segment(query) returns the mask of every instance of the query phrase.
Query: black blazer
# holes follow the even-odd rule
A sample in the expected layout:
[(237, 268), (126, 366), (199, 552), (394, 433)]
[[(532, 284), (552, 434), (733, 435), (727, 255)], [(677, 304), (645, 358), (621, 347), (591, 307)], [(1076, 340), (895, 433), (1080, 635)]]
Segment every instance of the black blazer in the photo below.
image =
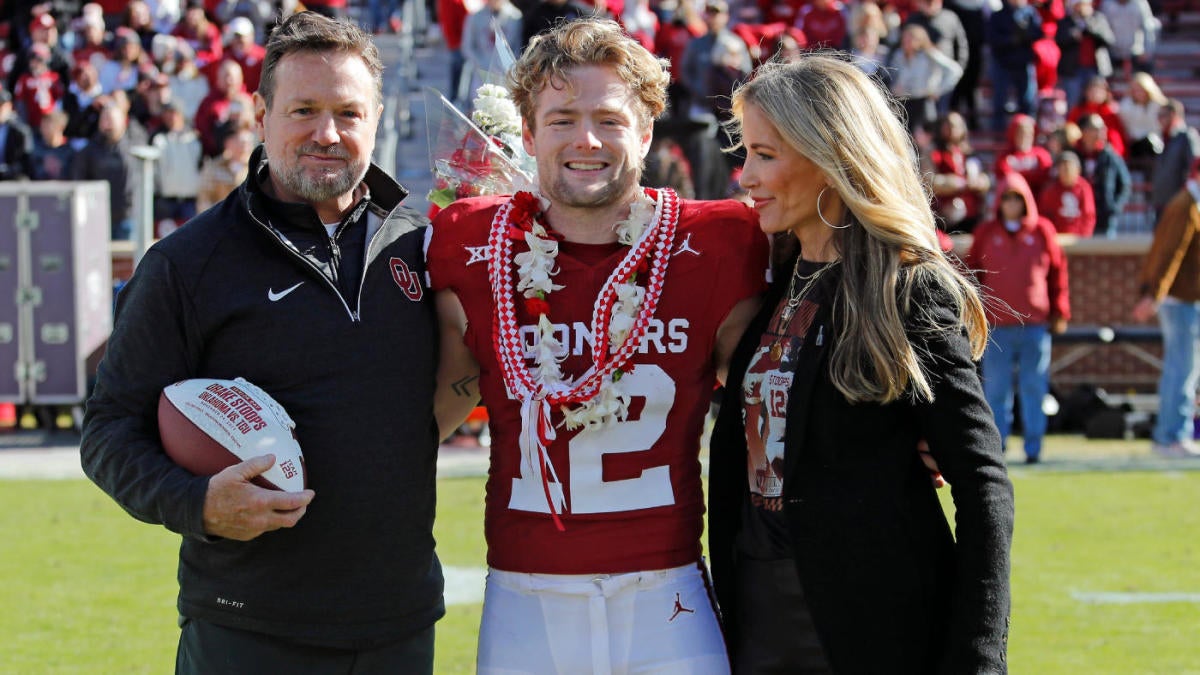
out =
[[(819, 311), (802, 348), (802, 357), (789, 395), (783, 497), (796, 565), (819, 637), (831, 664), (837, 673), (1005, 673), (1009, 608), (1009, 558), (1014, 511), (1012, 487), (1006, 472), (1001, 443), (963, 330), (936, 330), (910, 324), (908, 333), (929, 369), (935, 401), (916, 404), (907, 399), (885, 405), (849, 403), (833, 386), (827, 374), (835, 334), (829, 305)], [(748, 491), (745, 431), (742, 418), (742, 382), (750, 358), (786, 284), (775, 284), (734, 354), (725, 399), (712, 437), (709, 514), (712, 573), (731, 648), (736, 646), (735, 540)], [(916, 444), (924, 437), (951, 489), (957, 512), (956, 544), (926, 469), (917, 455)], [(933, 310), (940, 325), (957, 323), (947, 294), (923, 288), (915, 301)]]

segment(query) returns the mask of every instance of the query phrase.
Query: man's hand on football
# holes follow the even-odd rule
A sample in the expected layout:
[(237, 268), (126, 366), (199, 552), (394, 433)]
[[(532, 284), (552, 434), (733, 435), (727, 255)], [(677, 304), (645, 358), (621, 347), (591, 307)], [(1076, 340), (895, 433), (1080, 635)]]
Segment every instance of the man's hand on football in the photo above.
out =
[(274, 465), (275, 457), (270, 454), (252, 458), (224, 469), (210, 479), (203, 508), (203, 522), (207, 534), (246, 542), (272, 530), (293, 527), (305, 513), (308, 505), (314, 497), (314, 492), (308, 489), (297, 492), (287, 492), (259, 487), (250, 481)]

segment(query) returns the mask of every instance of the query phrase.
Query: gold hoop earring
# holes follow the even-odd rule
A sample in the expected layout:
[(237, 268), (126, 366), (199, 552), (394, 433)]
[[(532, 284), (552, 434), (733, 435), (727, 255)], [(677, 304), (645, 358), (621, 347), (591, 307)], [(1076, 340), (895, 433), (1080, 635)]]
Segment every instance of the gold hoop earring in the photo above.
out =
[(824, 224), (833, 229), (845, 229), (850, 227), (852, 223), (848, 223), (844, 225), (835, 225), (826, 219), (823, 214), (821, 206), (821, 199), (829, 187), (825, 186), (818, 195), (816, 202), (817, 212), (818, 210), (818, 216)]

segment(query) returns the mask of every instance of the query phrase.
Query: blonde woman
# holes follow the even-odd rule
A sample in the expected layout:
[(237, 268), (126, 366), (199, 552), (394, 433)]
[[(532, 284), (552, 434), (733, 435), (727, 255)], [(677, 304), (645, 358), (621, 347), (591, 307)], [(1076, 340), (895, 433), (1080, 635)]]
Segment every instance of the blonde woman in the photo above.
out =
[[(771, 63), (733, 93), (734, 136), (747, 154), (741, 180), (759, 215), (761, 228), (788, 254), (776, 265), (773, 286), (734, 354), (711, 449), (709, 549), (734, 672), (1005, 672), (1013, 498), (1001, 445), (975, 366), (987, 340), (986, 318), (976, 287), (939, 249), (929, 200), (919, 180), (915, 155), (892, 101), (857, 67), (835, 57), (812, 54), (789, 64)], [(953, 488), (957, 526), (953, 537), (917, 449), (922, 438)]]
[(1141, 158), (1151, 158), (1161, 152), (1163, 142), (1158, 116), (1162, 106), (1166, 104), (1167, 99), (1152, 76), (1144, 71), (1132, 74), (1127, 94), (1119, 103), (1118, 113), (1127, 133), (1130, 159)]

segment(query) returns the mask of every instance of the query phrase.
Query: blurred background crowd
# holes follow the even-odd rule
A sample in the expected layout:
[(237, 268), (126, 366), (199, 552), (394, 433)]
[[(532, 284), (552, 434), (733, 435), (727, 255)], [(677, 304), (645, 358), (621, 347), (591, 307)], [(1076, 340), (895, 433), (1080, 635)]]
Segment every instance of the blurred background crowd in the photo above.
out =
[[(583, 4), (568, 0), (430, 0), (422, 9), (430, 32), (449, 52), (448, 96), (466, 110), (481, 72), (492, 66), (497, 27), (517, 50), (535, 34), (559, 19), (598, 14), (618, 19), (639, 41), (673, 63), (672, 105), (648, 164), (647, 182), (675, 186), (684, 195), (710, 199), (736, 194), (738, 156), (721, 153), (729, 92), (764, 60), (819, 49), (844, 49), (897, 96), (926, 166), (939, 215), (947, 232), (969, 232), (995, 208), (994, 185), (1008, 172), (1020, 173), (1059, 232), (1089, 236), (1151, 231), (1155, 214), (1180, 187), (1200, 145), (1190, 121), (1200, 110), (1196, 51), (1160, 49), (1171, 38), (1180, 15), (1196, 0), (947, 0), (597, 0)], [(26, 2), (7, 0), (0, 5), (0, 179), (107, 180), (112, 188), (112, 237), (129, 238), (133, 175), (128, 148), (149, 143), (161, 151), (156, 178), (155, 218), (162, 234), (218, 200), (240, 181), (255, 138), (250, 94), (257, 88), (267, 33), (279, 17), (304, 9), (353, 18), (377, 34), (401, 29), (399, 0), (130, 0)]]

